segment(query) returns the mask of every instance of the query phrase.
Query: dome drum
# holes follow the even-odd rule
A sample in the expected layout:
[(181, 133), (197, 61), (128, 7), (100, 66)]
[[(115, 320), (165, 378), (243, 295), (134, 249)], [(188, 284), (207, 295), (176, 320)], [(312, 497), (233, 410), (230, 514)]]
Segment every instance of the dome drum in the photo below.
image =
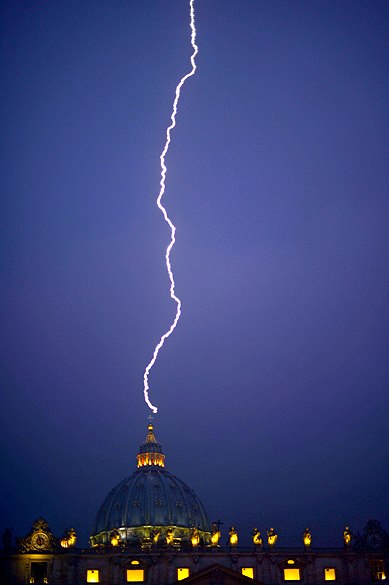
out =
[[(103, 531), (96, 535), (91, 536), (90, 540), (92, 547), (107, 546), (112, 546), (112, 537), (118, 532), (120, 536), (119, 546), (133, 546), (139, 547), (144, 550), (155, 548), (169, 547), (183, 549), (181, 548), (192, 547), (191, 540), (193, 532), (193, 528), (180, 527), (176, 526), (143, 526), (139, 527), (114, 529), (110, 531)], [(197, 530), (200, 546), (206, 546), (210, 544), (210, 533), (207, 531)]]

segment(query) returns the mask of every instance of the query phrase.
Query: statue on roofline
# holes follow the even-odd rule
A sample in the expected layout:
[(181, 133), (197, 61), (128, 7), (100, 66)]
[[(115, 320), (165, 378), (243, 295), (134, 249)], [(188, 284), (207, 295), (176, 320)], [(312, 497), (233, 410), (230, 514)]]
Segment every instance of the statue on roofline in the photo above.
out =
[(219, 540), (221, 535), (220, 531), (218, 527), (215, 523), (213, 523), (211, 529), (211, 545), (214, 546), (219, 546)]
[(305, 547), (310, 547), (311, 545), (312, 537), (309, 528), (306, 528), (303, 535), (303, 542)]
[(259, 546), (261, 547), (263, 542), (259, 531), (258, 528), (254, 528), (252, 534), (252, 539), (253, 543), (255, 546)]
[(343, 538), (345, 546), (349, 546), (353, 537), (353, 535), (348, 526), (346, 526), (343, 533)]
[(230, 529), (229, 534), (229, 542), (230, 546), (237, 546), (238, 542), (238, 534), (234, 526), (233, 525)]
[(274, 529), (275, 528), (270, 528), (267, 532), (268, 545), (270, 548), (274, 547), (278, 538), (278, 536)]

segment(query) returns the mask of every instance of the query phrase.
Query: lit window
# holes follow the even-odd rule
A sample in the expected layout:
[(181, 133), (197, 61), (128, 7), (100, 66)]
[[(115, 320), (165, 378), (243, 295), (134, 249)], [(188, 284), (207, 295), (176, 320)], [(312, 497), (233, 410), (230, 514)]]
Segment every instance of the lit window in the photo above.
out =
[(47, 583), (48, 581), (47, 574), (48, 576), (47, 569), (47, 562), (35, 562), (35, 561), (31, 563), (31, 568), (30, 583)]
[(370, 561), (370, 567), (372, 580), (375, 581), (385, 580), (386, 576), (384, 570), (384, 565), (383, 560), (372, 560), (374, 561)]
[(127, 577), (127, 582), (133, 582), (140, 583), (144, 582), (144, 570), (142, 569), (128, 569), (126, 573)]
[(179, 581), (185, 579), (190, 576), (190, 572), (189, 568), (177, 568), (177, 580)]
[(287, 562), (287, 564), (292, 565), (296, 564), (294, 563), (296, 562), (292, 559), (288, 559)]
[(287, 581), (299, 581), (300, 579), (300, 569), (298, 568), (285, 568), (284, 571), (284, 580)]
[(242, 567), (241, 570), (242, 575), (252, 579), (254, 579), (254, 568), (252, 567)]
[(335, 568), (325, 568), (324, 571), (324, 579), (327, 581), (335, 581), (336, 579), (336, 572)]
[(95, 569), (91, 569), (87, 570), (87, 583), (99, 583), (99, 570)]

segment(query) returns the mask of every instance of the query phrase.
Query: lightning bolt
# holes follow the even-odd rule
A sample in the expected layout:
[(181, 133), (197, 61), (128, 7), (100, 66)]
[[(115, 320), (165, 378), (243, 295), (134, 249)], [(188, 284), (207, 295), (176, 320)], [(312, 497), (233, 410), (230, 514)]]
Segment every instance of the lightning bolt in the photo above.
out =
[(195, 74), (196, 68), (195, 58), (198, 52), (198, 47), (196, 43), (196, 34), (194, 8), (194, 0), (190, 0), (189, 4), (190, 8), (191, 43), (193, 52), (190, 58), (192, 68), (190, 72), (183, 76), (176, 87), (171, 116), (171, 124), (167, 127), (166, 134), (166, 141), (160, 157), (161, 171), (160, 190), (156, 202), (163, 215), (164, 219), (170, 227), (171, 233), (171, 239), (165, 253), (166, 266), (170, 281), (170, 297), (176, 304), (176, 312), (175, 317), (170, 327), (161, 337), (154, 350), (152, 358), (146, 367), (143, 378), (144, 380), (144, 395), (145, 401), (149, 408), (155, 413), (157, 413), (157, 407), (152, 404), (149, 398), (149, 385), (148, 380), (150, 371), (157, 359), (160, 350), (163, 346), (166, 340), (172, 333), (176, 327), (181, 314), (181, 300), (175, 295), (175, 284), (173, 272), (171, 267), (170, 254), (175, 242), (176, 227), (169, 217), (166, 209), (161, 202), (165, 191), (167, 168), (165, 160), (171, 141), (171, 133), (176, 125), (176, 117), (178, 105), (182, 88), (187, 79)]

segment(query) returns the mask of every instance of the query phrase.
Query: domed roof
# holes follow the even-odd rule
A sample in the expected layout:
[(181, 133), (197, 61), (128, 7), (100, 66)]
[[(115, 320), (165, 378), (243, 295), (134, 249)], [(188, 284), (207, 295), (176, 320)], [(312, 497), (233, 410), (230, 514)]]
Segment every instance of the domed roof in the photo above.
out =
[[(122, 481), (110, 491), (97, 513), (93, 527), (91, 539), (92, 544), (106, 544), (110, 542), (110, 534), (114, 531), (118, 531), (122, 540), (129, 542), (145, 536), (145, 531), (140, 529), (157, 527), (162, 533), (167, 528), (176, 527), (182, 538), (184, 534), (180, 528), (190, 529), (195, 528), (204, 534), (209, 533), (210, 525), (205, 509), (194, 491), (183, 482), (164, 468), (164, 457), (161, 446), (155, 439), (153, 425), (149, 424), (146, 441), (141, 444), (138, 456), (138, 469), (131, 475)], [(185, 532), (185, 536), (189, 537), (189, 532)]]

